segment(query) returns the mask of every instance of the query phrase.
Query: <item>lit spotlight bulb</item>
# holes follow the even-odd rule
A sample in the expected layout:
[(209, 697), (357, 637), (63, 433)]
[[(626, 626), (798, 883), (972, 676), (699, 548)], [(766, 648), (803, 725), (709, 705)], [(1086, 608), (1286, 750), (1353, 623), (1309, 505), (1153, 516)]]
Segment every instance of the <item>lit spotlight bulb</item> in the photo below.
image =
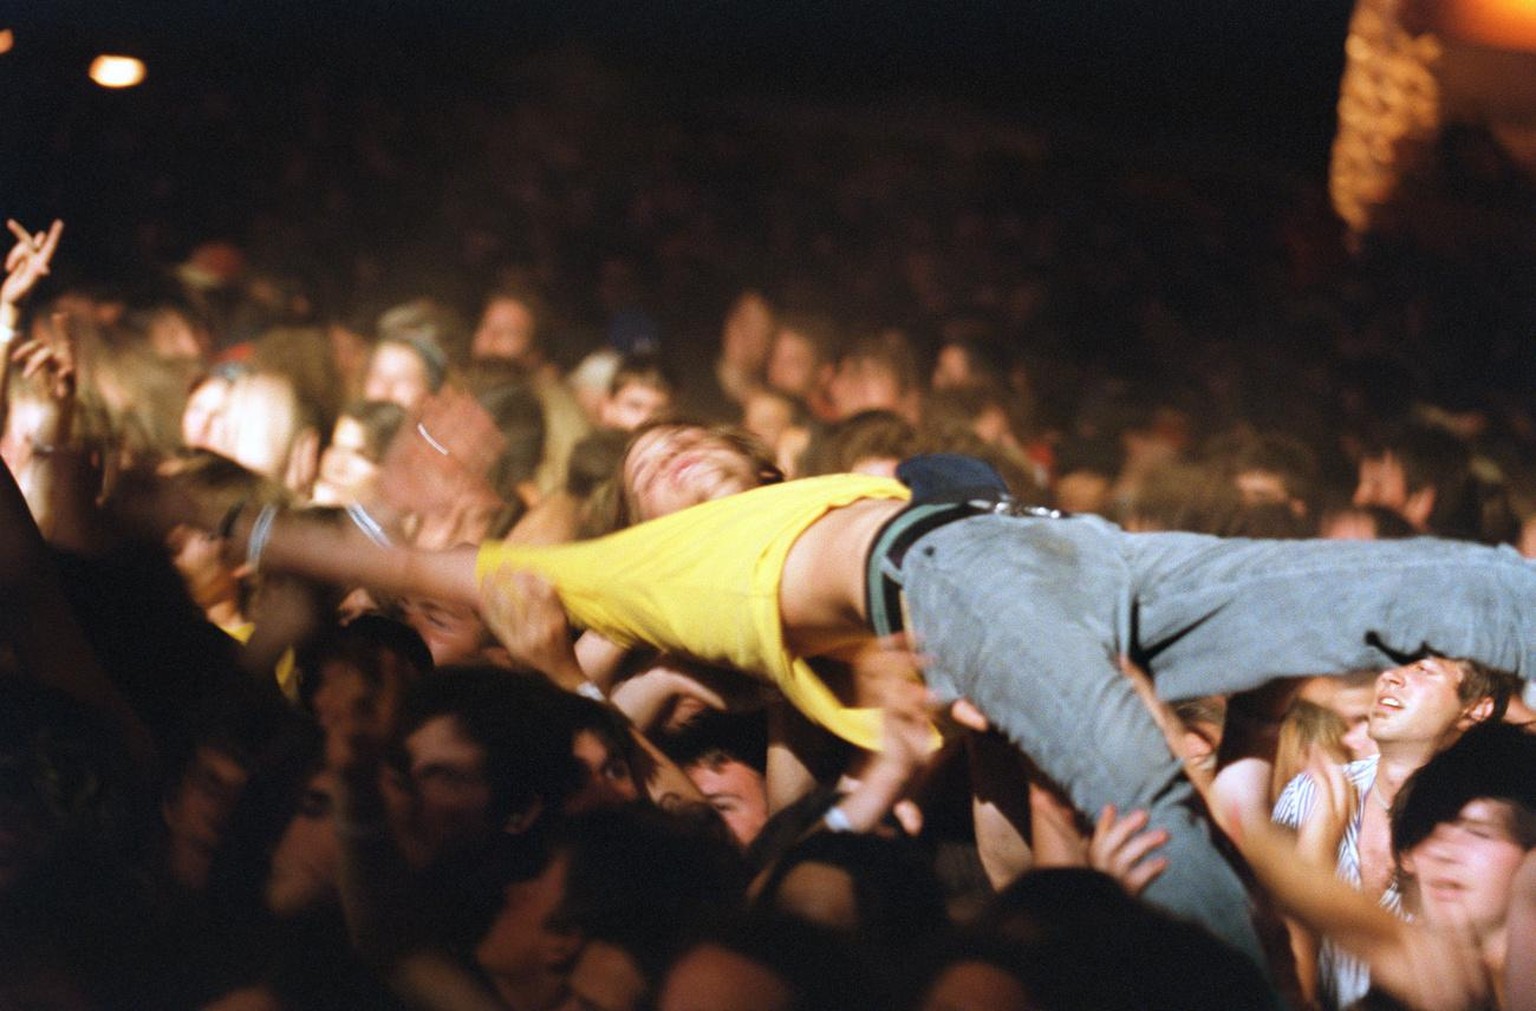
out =
[(145, 75), (144, 63), (136, 58), (117, 55), (100, 55), (91, 64), (89, 70), (90, 79), (98, 85), (108, 88), (125, 88), (135, 86), (142, 81)]
[(11, 29), (8, 28), (4, 29), (0, 29), (0, 55), (7, 53), (13, 48), (14, 42), (14, 35)]

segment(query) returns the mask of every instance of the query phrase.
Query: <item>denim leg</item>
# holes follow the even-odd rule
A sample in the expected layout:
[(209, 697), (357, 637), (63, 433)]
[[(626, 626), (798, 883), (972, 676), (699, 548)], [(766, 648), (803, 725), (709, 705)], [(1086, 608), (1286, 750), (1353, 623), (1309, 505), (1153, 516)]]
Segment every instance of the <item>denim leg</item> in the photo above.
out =
[(1147, 663), (1161, 696), (1171, 699), (1250, 689), (1278, 676), (1325, 674), (1394, 663), (1393, 654), (1410, 654), (1426, 647), (1447, 655), (1471, 657), (1529, 678), (1536, 669), (1536, 567), (1509, 547), (1498, 548), (1426, 538), (1384, 542), (1235, 540), (1188, 534), (1128, 534), (1123, 537), (1132, 571), (1133, 623), (1137, 655)]
[(968, 697), (1068, 793), (1076, 808), (1092, 817), (1108, 802), (1123, 810), (1147, 808), (1152, 826), (1168, 830), (1168, 868), (1143, 894), (1150, 902), (1202, 924), (1261, 965), (1265, 964), (1250, 919), (1247, 898), (1238, 877), (1213, 846), (1192, 789), (1147, 710), (1116, 666), (1130, 607), (1131, 570), (1121, 531), (1101, 521), (981, 517), (947, 525), (917, 541), (902, 568), (908, 612), (919, 649), (931, 658), (924, 676), (939, 695)]

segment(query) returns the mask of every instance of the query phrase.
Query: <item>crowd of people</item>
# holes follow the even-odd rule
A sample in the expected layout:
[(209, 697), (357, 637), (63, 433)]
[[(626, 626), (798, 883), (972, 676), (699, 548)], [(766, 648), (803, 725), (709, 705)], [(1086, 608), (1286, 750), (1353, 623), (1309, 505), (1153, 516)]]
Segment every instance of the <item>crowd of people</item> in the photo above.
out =
[[(1376, 250), (1369, 274), (1304, 229), (1238, 228), (1189, 192), (1156, 191), (1191, 215), (1170, 222), (1128, 196), (1126, 224), (1079, 199), (994, 213), (959, 198), (886, 219), (925, 167), (878, 156), (838, 181), (808, 169), (733, 206), (699, 178), (659, 176), (638, 196), (593, 170), (549, 113), (505, 121), (504, 234), (463, 220), (465, 282), (338, 300), (337, 284), (370, 285), (355, 250), (342, 279), (302, 262), (251, 269), (240, 246), (206, 243), (151, 291), (67, 282), (70, 232), (15, 224), (0, 297), (5, 363), (1, 503), (0, 1004), (70, 1008), (969, 1009), (1536, 1007), (1536, 737), (1527, 733), (1536, 615), (1536, 431), (1514, 314), (1493, 312), (1485, 347), (1454, 362), (1433, 341), (1461, 306), (1443, 277), (1401, 294), (1416, 267)], [(620, 210), (632, 251), (579, 264), (566, 211)], [(773, 268), (713, 299), (727, 273), (751, 274), (741, 223), (759, 229)], [(1028, 186), (976, 151), (951, 153), (984, 180)], [(1277, 316), (1221, 337), (1261, 303)], [(710, 305), (718, 338), (695, 339)]]

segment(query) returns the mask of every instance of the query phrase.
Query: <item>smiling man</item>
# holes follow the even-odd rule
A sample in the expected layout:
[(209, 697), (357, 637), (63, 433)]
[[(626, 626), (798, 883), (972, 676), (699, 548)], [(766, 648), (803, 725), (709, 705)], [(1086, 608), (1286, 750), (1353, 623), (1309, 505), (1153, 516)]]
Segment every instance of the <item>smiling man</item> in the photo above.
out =
[[(1519, 682), (1514, 676), (1471, 660), (1430, 656), (1380, 673), (1368, 714), (1368, 730), (1380, 753), (1345, 765), (1342, 771), (1354, 792), (1338, 849), (1338, 875), (1393, 911), (1401, 907), (1391, 843), (1389, 812), (1399, 790), (1412, 774), (1478, 724), (1501, 718)], [(1324, 1008), (1346, 1007), (1366, 992), (1370, 981), (1365, 966), (1324, 942), (1318, 954), (1318, 995)], [(1274, 821), (1295, 828), (1312, 825), (1331, 816), (1327, 804), (1317, 804), (1319, 785), (1310, 773), (1303, 773), (1288, 784), (1274, 807)]]

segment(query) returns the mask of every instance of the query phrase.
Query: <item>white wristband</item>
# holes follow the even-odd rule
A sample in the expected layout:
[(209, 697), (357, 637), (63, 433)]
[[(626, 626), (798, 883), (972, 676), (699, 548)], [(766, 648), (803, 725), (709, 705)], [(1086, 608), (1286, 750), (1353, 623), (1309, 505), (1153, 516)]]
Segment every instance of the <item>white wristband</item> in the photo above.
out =
[(274, 522), (280, 509), (275, 505), (266, 505), (259, 513), (253, 523), (247, 545), (247, 563), (252, 572), (259, 571), (261, 557), (270, 539)]
[(823, 820), (829, 831), (836, 833), (846, 833), (854, 831), (854, 827), (846, 814), (841, 807), (834, 805), (825, 812)]
[(606, 702), (607, 698), (599, 686), (590, 680), (585, 680), (578, 685), (574, 690), (576, 694), (598, 702)]

